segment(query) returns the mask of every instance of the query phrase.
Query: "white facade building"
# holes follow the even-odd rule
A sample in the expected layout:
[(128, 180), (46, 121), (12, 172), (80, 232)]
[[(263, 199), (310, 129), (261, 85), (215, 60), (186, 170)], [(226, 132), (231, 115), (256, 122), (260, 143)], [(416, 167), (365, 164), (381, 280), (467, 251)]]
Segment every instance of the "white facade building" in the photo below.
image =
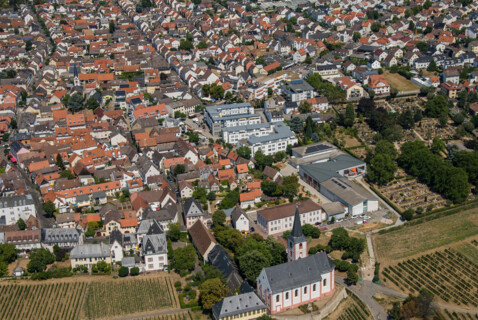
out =
[(20, 219), (26, 221), (30, 215), (36, 216), (36, 210), (34, 202), (31, 195), (29, 194), (27, 195), (21, 195), (17, 196), (5, 197), (0, 198), (0, 225), (11, 225), (16, 223)]
[[(260, 210), (257, 213), (257, 223), (266, 235), (271, 235), (287, 231), (292, 230), (294, 221), (294, 216), (296, 209), (296, 204), (292, 203), (285, 204)], [(297, 204), (301, 220), (301, 225), (308, 224), (314, 224), (317, 222), (322, 222), (325, 218), (325, 214), (319, 205), (310, 199), (308, 199)]]

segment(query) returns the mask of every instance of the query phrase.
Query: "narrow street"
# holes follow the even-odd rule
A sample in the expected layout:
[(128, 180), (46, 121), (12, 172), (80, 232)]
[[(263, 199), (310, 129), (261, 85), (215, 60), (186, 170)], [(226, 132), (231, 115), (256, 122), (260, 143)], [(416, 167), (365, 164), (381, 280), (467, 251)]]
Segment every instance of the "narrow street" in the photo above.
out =
[(41, 195), (32, 182), (26, 172), (18, 167), (16, 168), (21, 174), (27, 186), (28, 190), (32, 196), (33, 201), (34, 201), (37, 213), (37, 217), (39, 220), (41, 228), (51, 228), (55, 222), (54, 218), (49, 218), (45, 217), (45, 213), (42, 208)]

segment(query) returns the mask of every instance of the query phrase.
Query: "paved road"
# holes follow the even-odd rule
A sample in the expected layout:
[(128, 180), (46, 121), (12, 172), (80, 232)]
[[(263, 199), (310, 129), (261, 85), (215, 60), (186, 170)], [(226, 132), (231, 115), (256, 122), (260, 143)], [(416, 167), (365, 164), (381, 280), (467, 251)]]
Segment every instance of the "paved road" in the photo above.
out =
[[(331, 201), (324, 196), (315, 189), (309, 185), (299, 177), (299, 184), (304, 187), (305, 190), (308, 191), (319, 199), (321, 203), (330, 203)], [(298, 170), (293, 167), (288, 163), (286, 163), (286, 166), (280, 170), (280, 172), (283, 176), (298, 175)]]
[(376, 195), (374, 191), (370, 189), (368, 185), (364, 182), (362, 177), (360, 177), (354, 180), (354, 181), (361, 185), (363, 187), (368, 191), (374, 195), (379, 199), (380, 199), (380, 203), (384, 206), (390, 211), (398, 217), (397, 221), (392, 225), (387, 227), (372, 231), (372, 233), (374, 233), (378, 232), (383, 229), (387, 229), (393, 227), (401, 225), (404, 223), (400, 218), (400, 214), (396, 211), (384, 201), (382, 201), (380, 197)]
[(143, 319), (148, 318), (157, 317), (165, 315), (172, 315), (177, 314), (186, 313), (191, 310), (189, 309), (173, 309), (175, 310), (170, 310), (161, 312), (157, 312), (145, 314), (128, 316), (124, 317), (112, 318), (110, 319), (119, 320), (128, 320)]
[(55, 222), (54, 218), (49, 218), (45, 217), (45, 213), (42, 208), (42, 204), (40, 200), (41, 199), (41, 195), (32, 182), (30, 178), (26, 172), (17, 166), (16, 168), (21, 174), (26, 183), (27, 188), (32, 196), (36, 209), (37, 213), (37, 217), (39, 220), (41, 228), (51, 228)]

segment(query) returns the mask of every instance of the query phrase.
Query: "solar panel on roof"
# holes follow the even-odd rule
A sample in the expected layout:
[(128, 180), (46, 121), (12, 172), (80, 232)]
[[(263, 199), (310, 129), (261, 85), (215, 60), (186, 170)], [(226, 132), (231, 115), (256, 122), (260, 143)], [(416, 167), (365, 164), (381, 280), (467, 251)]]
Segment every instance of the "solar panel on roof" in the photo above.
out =
[(306, 148), (306, 152), (304, 153), (308, 154), (314, 152), (316, 152), (326, 150), (331, 148), (331, 147), (324, 144), (319, 144), (321, 145), (317, 145), (311, 146)]

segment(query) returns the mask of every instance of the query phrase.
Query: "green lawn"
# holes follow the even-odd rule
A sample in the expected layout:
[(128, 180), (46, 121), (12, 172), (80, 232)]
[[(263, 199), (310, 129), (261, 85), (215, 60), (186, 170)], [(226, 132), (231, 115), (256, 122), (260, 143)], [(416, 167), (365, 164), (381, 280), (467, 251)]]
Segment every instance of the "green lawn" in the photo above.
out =
[(383, 234), (376, 234), (373, 238), (377, 255), (380, 262), (388, 262), (391, 260), (397, 260), (457, 242), (478, 234), (478, 209), (474, 208), (469, 210), (416, 225), (402, 228), (398, 230)]
[(457, 250), (457, 251), (464, 255), (474, 263), (478, 265), (478, 247), (475, 246), (469, 243), (464, 243), (454, 248)]

